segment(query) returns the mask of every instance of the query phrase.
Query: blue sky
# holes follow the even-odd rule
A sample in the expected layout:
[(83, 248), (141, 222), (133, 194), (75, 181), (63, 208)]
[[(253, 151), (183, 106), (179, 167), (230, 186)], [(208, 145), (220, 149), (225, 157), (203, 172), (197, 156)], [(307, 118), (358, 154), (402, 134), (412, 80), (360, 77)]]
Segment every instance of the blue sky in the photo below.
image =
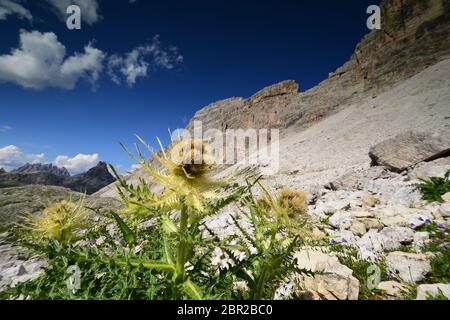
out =
[[(167, 129), (182, 128), (197, 110), (214, 101), (234, 96), (248, 97), (263, 87), (287, 79), (295, 79), (304, 91), (317, 84), (349, 58), (358, 42), (369, 31), (366, 26), (366, 8), (372, 4), (379, 4), (379, 0), (326, 1), (216, 0), (155, 1), (103, 0), (0, 0), (0, 167), (12, 168), (29, 161), (51, 162), (67, 166), (72, 173), (82, 171), (100, 159), (126, 170), (133, 163), (118, 145), (119, 141), (131, 146), (134, 141), (133, 133), (139, 133), (155, 146), (155, 136), (168, 140)], [(63, 8), (70, 4), (80, 4), (82, 17), (82, 30), (67, 30)]]

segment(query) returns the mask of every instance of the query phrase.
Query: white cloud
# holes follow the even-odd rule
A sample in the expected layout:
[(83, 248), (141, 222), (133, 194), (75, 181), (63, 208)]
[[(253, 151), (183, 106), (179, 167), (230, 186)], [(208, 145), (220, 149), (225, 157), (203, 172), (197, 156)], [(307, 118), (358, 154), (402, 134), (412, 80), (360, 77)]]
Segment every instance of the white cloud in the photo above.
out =
[(130, 171), (135, 171), (140, 169), (143, 167), (139, 164), (132, 164), (130, 168)]
[(66, 11), (68, 6), (73, 5), (78, 5), (81, 10), (81, 19), (88, 24), (91, 25), (97, 22), (100, 18), (99, 9), (99, 5), (97, 0), (45, 0), (52, 5), (61, 19), (65, 21), (67, 17)]
[(178, 49), (172, 46), (166, 48), (162, 47), (159, 36), (155, 36), (151, 44), (137, 47), (130, 52), (123, 55), (115, 54), (109, 57), (108, 62), (108, 73), (114, 83), (120, 84), (124, 81), (131, 87), (134, 85), (139, 77), (146, 77), (152, 68), (157, 69), (173, 69), (175, 66), (183, 61), (183, 56), (179, 54)]
[(64, 45), (58, 41), (57, 37), (53, 32), (43, 33), (36, 31), (29, 32), (22, 30), (20, 32), (20, 47), (12, 50), (10, 54), (4, 55), (0, 55), (0, 81), (12, 82), (20, 85), (25, 88), (40, 89), (47, 87), (57, 87), (67, 89), (73, 89), (80, 78), (86, 78), (94, 84), (98, 79), (99, 75), (102, 70), (105, 55), (102, 51), (95, 48), (89, 43), (84, 49), (84, 53), (78, 53), (66, 58), (66, 49)]
[(8, 15), (16, 15), (23, 19), (27, 19), (31, 21), (32, 20), (32, 16), (29, 10), (28, 10), (22, 6), (21, 1), (17, 0), (0, 0), (0, 20), (6, 20)]
[(0, 125), (0, 132), (6, 132), (12, 130), (12, 127), (8, 125)]
[(11, 145), (0, 148), (0, 168), (4, 168), (5, 170), (10, 171), (19, 167), (27, 163), (39, 163), (43, 161), (45, 156), (44, 154), (26, 154), (18, 147), (14, 145)]
[(79, 154), (72, 158), (65, 156), (57, 156), (53, 163), (59, 167), (64, 167), (72, 174), (76, 174), (84, 172), (90, 169), (98, 164), (99, 160), (99, 154), (84, 155), (86, 154)]

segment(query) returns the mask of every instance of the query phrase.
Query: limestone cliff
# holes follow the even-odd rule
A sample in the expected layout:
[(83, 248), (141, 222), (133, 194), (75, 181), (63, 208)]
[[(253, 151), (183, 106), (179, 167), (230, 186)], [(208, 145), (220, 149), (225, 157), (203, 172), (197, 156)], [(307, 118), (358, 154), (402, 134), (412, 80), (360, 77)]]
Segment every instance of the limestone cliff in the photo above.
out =
[(450, 56), (450, 3), (445, 0), (386, 0), (381, 3), (382, 17), (382, 29), (372, 31), (357, 45), (354, 53), (348, 62), (330, 74), (328, 78), (317, 86), (303, 93), (299, 93), (299, 86), (293, 81), (285, 81), (262, 90), (249, 99), (233, 98), (213, 103), (197, 112), (187, 127), (192, 130), (193, 121), (202, 121), (204, 128), (230, 129), (247, 128), (283, 128), (307, 126), (353, 103), (376, 96), (395, 84), (416, 74), (428, 67)]

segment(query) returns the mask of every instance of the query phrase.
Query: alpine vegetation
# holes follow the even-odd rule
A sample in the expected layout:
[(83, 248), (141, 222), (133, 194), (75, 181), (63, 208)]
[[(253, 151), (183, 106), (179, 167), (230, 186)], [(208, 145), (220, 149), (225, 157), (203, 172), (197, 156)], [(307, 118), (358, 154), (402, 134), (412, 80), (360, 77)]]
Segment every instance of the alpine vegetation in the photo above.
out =
[[(308, 236), (305, 225), (306, 202), (304, 193), (286, 189), (277, 196), (272, 196), (261, 183), (261, 178), (251, 169), (237, 171), (221, 179), (212, 178), (211, 173), (215, 165), (214, 157), (207, 143), (196, 139), (176, 141), (159, 153), (153, 152), (143, 139), (138, 137), (143, 146), (149, 149), (157, 164), (153, 164), (141, 153), (141, 147), (136, 144), (136, 155), (124, 148), (145, 171), (148, 177), (136, 187), (128, 183), (111, 167), (118, 180), (118, 189), (123, 205), (120, 210), (103, 212), (94, 209), (88, 214), (83, 198), (77, 203), (63, 201), (48, 206), (41, 216), (27, 218), (27, 223), (19, 229), (21, 245), (48, 260), (48, 268), (37, 278), (7, 289), (1, 295), (6, 298), (28, 297), (32, 299), (206, 299), (273, 299), (277, 289), (287, 277), (297, 274), (312, 275), (310, 271), (299, 268), (294, 253)], [(236, 228), (236, 233), (222, 237), (209, 227), (205, 221), (230, 205), (239, 213), (229, 215)], [(75, 267), (81, 272), (77, 291), (67, 284), (68, 271)]]

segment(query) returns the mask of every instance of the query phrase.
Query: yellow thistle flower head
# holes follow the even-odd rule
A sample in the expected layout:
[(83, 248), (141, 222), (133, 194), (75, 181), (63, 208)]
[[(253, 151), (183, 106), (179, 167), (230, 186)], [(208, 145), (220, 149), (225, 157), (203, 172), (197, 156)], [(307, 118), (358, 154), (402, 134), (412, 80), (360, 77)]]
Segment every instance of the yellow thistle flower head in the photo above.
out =
[(162, 191), (158, 194), (151, 193), (145, 197), (141, 191), (137, 201), (130, 201), (146, 208), (173, 209), (191, 208), (201, 215), (207, 211), (207, 202), (212, 201), (217, 201), (227, 196), (220, 190), (231, 182), (232, 178), (231, 176), (221, 179), (211, 179), (210, 174), (216, 162), (213, 150), (206, 142), (200, 139), (184, 139), (174, 142), (166, 149), (161, 146), (161, 153), (153, 152), (143, 139), (138, 139), (152, 152), (154, 159), (156, 159), (162, 167), (162, 170), (156, 168), (150, 161), (146, 161), (141, 154), (141, 159), (140, 164), (147, 174), (152, 178), (151, 182), (155, 183), (162, 187)]
[(215, 163), (215, 157), (212, 149), (205, 141), (198, 139), (184, 139), (179, 141), (174, 142), (168, 151), (170, 160), (175, 164), (174, 173), (181, 175), (185, 175), (190, 178), (195, 178), (203, 175), (211, 170)]
[(87, 216), (84, 206), (85, 197), (82, 197), (78, 203), (74, 203), (66, 200), (53, 204), (44, 209), (42, 215), (36, 216), (32, 216), (28, 218), (28, 229), (33, 232), (33, 236), (45, 239), (53, 239), (59, 241), (60, 243), (67, 244), (73, 241), (74, 233), (83, 226)]
[(307, 213), (308, 208), (307, 199), (305, 193), (301, 191), (293, 190), (295, 189), (285, 187), (281, 191), (278, 197), (278, 203), (281, 207), (285, 208), (288, 212), (288, 216), (292, 219), (296, 219), (303, 215)]

